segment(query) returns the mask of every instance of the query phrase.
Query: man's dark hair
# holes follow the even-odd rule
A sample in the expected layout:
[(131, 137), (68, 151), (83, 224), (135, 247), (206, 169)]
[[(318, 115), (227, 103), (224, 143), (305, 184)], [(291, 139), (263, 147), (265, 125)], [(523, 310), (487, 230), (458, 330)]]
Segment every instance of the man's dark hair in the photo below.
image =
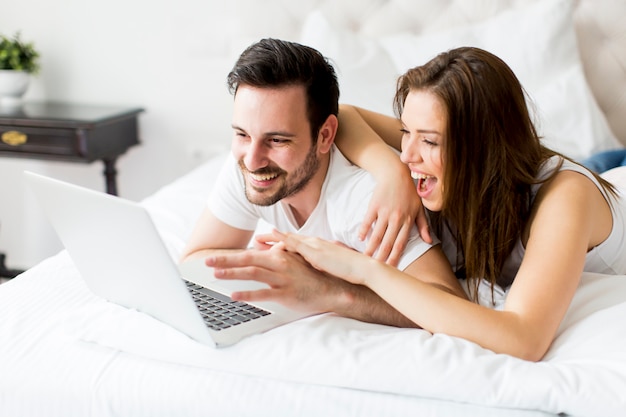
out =
[(312, 140), (316, 141), (319, 130), (330, 114), (338, 115), (339, 87), (334, 69), (327, 59), (317, 50), (297, 43), (268, 38), (251, 45), (241, 54), (227, 78), (227, 84), (231, 94), (235, 94), (241, 85), (262, 88), (272, 88), (296, 85), (304, 85), (307, 98), (307, 114), (311, 129)]

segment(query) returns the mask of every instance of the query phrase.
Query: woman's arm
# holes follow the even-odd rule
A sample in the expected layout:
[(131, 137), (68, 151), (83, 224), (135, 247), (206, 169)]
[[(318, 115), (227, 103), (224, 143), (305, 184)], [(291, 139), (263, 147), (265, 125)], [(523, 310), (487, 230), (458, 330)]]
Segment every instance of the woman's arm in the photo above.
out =
[(426, 283), (383, 263), (320, 239), (291, 235), (281, 237), (287, 249), (296, 251), (315, 267), (353, 283), (367, 286), (408, 318), (420, 326), (434, 333), (438, 332), (467, 339), (493, 351), (535, 361), (539, 360), (545, 355), (568, 308), (579, 283), (587, 251), (604, 240), (610, 232), (612, 221), (609, 207), (598, 189), (590, 180), (574, 172), (563, 172), (542, 187), (535, 203), (527, 234), (525, 256), (508, 295), (502, 312), (467, 301), (431, 284)]
[(339, 126), (335, 142), (350, 161), (359, 166), (370, 169), (373, 175), (381, 172), (380, 158), (395, 166), (405, 165), (397, 160), (397, 155), (388, 147), (391, 146), (400, 152), (402, 135), (401, 131), (402, 125), (397, 118), (388, 116), (346, 104), (341, 104), (339, 108)]
[(335, 142), (344, 155), (353, 163), (367, 170), (374, 176), (378, 185), (375, 191), (359, 233), (361, 239), (365, 239), (369, 231), (372, 231), (364, 254), (371, 255), (378, 249), (378, 260), (386, 260), (392, 265), (396, 265), (406, 245), (413, 223), (417, 223), (422, 238), (428, 242), (432, 242), (428, 229), (428, 225), (409, 170), (400, 160), (397, 154), (387, 144), (399, 150), (402, 136), (400, 122), (394, 118), (348, 105), (341, 105), (339, 115), (339, 128)]

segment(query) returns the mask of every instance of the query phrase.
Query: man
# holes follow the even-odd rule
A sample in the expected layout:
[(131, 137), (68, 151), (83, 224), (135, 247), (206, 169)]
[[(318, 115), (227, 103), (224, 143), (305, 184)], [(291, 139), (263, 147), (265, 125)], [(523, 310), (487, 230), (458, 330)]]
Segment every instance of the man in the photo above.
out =
[[(415, 326), (367, 288), (351, 284), (315, 270), (297, 255), (283, 250), (242, 250), (247, 247), (261, 218), (279, 230), (327, 238), (363, 252), (365, 245), (357, 235), (375, 184), (367, 172), (349, 163), (333, 143), (338, 126), (338, 106), (339, 90), (334, 69), (318, 51), (300, 44), (265, 38), (244, 51), (228, 76), (228, 86), (234, 96), (232, 153), (224, 165), (208, 203), (184, 251), (183, 260), (205, 256), (207, 265), (216, 267), (216, 276), (221, 278), (251, 279), (267, 283), (268, 289), (234, 293), (232, 297), (241, 301), (270, 300), (313, 313), (332, 312), (360, 320), (399, 326)], [(420, 239), (415, 229), (397, 266), (418, 278), (449, 288), (451, 292), (464, 296), (438, 246), (433, 247)]]

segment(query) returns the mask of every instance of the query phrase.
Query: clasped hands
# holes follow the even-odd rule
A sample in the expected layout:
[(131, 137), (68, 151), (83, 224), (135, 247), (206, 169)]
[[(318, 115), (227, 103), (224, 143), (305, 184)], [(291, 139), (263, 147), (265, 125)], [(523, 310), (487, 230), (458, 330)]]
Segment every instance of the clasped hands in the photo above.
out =
[[(334, 311), (345, 301), (347, 286), (351, 284), (315, 267), (297, 251), (296, 246), (304, 247), (310, 239), (316, 240), (323, 246), (327, 245), (337, 248), (336, 244), (318, 239), (295, 235), (286, 235), (274, 230), (271, 234), (255, 236), (255, 249), (229, 253), (221, 253), (207, 257), (205, 261), (207, 266), (214, 268), (214, 274), (216, 278), (230, 280), (253, 280), (266, 284), (268, 288), (249, 291), (232, 292), (231, 298), (240, 301), (270, 301), (277, 302), (295, 310), (303, 311), (313, 314)], [(345, 251), (352, 252), (352, 250), (344, 247)]]

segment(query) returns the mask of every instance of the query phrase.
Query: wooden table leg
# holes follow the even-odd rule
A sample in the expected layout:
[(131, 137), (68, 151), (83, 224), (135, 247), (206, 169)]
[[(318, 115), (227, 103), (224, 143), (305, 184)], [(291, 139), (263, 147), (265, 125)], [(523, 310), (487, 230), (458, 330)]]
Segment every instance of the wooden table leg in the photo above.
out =
[(18, 275), (24, 271), (14, 269), (10, 269), (6, 267), (5, 262), (6, 255), (4, 253), (0, 253), (0, 277), (3, 278), (12, 278)]
[(106, 183), (106, 193), (113, 195), (118, 195), (116, 179), (117, 172), (115, 166), (116, 162), (116, 158), (112, 158), (110, 159), (103, 159), (104, 166), (104, 170), (103, 172), (105, 177)]

